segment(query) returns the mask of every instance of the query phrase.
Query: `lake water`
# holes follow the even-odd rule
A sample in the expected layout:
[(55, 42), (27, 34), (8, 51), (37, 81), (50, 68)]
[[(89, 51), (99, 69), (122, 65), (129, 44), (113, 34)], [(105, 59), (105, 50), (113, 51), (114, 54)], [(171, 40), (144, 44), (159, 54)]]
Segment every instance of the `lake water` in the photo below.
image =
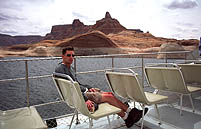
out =
[[(27, 99), (26, 98), (26, 80), (17, 80), (19, 81), (5, 82), (0, 82), (0, 110), (7, 110), (16, 108), (25, 107)], [(30, 105), (34, 105), (61, 100), (55, 87), (51, 77), (47, 78), (35, 79), (29, 79), (30, 93)], [(112, 64), (112, 58), (78, 58), (76, 61), (77, 72), (80, 72), (96, 70), (111, 68)], [(25, 68), (25, 64), (23, 60), (19, 62), (0, 62), (0, 79), (4, 79), (21, 78), (26, 76)], [(35, 76), (52, 74), (56, 66), (62, 60), (60, 59), (56, 60), (51, 60), (29, 61), (28, 66), (29, 76)], [(43, 106), (38, 106), (37, 109), (44, 120), (45, 119), (65, 114), (71, 113), (73, 110), (71, 109), (63, 103), (59, 103), (57, 104), (51, 104)], [(78, 79), (79, 79), (81, 83), (90, 85), (93, 87), (97, 87), (105, 91), (110, 91), (107, 85), (103, 71), (100, 73), (96, 73), (84, 74), (78, 75)], [(114, 58), (114, 67), (128, 67), (141, 66), (141, 58)], [(165, 59), (144, 58), (144, 64), (149, 63), (154, 63), (165, 62)], [(140, 74), (141, 74), (141, 69), (134, 70)], [(168, 60), (168, 62), (174, 62), (174, 60)], [(10, 57), (5, 59), (11, 59)], [(25, 59), (27, 58), (22, 58)]]

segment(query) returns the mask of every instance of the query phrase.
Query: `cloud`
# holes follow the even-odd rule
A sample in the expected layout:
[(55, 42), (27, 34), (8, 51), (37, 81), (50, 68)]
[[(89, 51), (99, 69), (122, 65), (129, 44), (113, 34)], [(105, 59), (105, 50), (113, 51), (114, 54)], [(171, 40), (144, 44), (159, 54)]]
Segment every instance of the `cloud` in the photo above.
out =
[(9, 29), (5, 29), (7, 30), (0, 30), (0, 33), (12, 35), (14, 35), (18, 34), (18, 31), (13, 30)]
[(72, 12), (72, 15), (75, 17), (81, 18), (88, 19), (88, 17), (76, 12)]
[(195, 24), (188, 22), (183, 22), (185, 21), (181, 22), (178, 22), (176, 23), (178, 27), (179, 26), (187, 27), (191, 28), (197, 26)]
[(198, 39), (200, 36), (201, 30), (199, 29), (199, 25), (193, 24), (187, 22), (183, 23), (177, 22), (177, 25), (174, 27), (175, 33), (169, 36), (174, 37), (178, 39), (187, 39), (185, 38), (190, 39)]
[(25, 18), (21, 18), (16, 16), (11, 16), (4, 14), (0, 13), (0, 21), (4, 21), (15, 20), (25, 20)]
[(167, 7), (169, 9), (174, 9), (172, 10), (177, 9), (190, 9), (195, 7), (199, 5), (194, 1), (192, 0), (183, 0), (181, 1), (176, 0), (172, 1), (169, 5), (165, 5), (165, 7)]
[(81, 14), (76, 12), (72, 12), (73, 17), (77, 17), (76, 18), (85, 20), (89, 22), (95, 22), (95, 20), (93, 20), (90, 18)]

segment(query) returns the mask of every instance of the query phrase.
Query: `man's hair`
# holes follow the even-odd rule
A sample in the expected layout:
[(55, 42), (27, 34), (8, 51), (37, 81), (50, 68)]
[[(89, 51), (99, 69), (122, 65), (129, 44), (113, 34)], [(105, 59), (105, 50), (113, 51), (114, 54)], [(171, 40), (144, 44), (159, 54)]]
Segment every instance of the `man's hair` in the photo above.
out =
[(69, 51), (74, 51), (74, 50), (73, 46), (69, 46), (67, 47), (62, 50), (62, 54), (65, 55), (66, 51), (71, 50)]

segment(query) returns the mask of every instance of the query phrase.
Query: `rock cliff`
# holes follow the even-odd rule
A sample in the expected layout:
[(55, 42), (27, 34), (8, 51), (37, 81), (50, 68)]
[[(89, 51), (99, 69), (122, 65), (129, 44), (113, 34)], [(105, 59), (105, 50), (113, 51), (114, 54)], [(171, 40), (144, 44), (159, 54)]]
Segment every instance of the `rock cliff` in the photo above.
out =
[(128, 30), (126, 28), (119, 23), (119, 21), (111, 17), (112, 16), (108, 13), (110, 12), (106, 12), (105, 16), (106, 17), (100, 20), (96, 21), (96, 24), (92, 26), (91, 30), (98, 30), (106, 34), (112, 33), (116, 33), (120, 32), (124, 30)]
[(108, 47), (117, 47), (117, 45), (113, 43), (114, 42), (103, 33), (99, 31), (93, 31), (91, 32), (90, 32), (80, 35), (74, 37), (69, 39), (69, 40), (62, 42), (61, 42), (57, 45), (55, 46), (62, 47), (69, 46), (69, 45), (80, 48), (91, 48)]
[(26, 36), (13, 36), (2, 34), (0, 34), (0, 46), (7, 46), (19, 44), (24, 44), (35, 43), (41, 41), (43, 38), (44, 37), (36, 35)]
[(113, 33), (117, 33), (127, 29), (120, 24), (119, 21), (111, 17), (110, 13), (108, 12), (106, 12), (105, 16), (106, 17), (100, 20), (96, 21), (96, 24), (92, 25), (84, 25), (79, 19), (75, 19), (72, 24), (61, 25), (57, 25), (53, 26), (51, 32), (46, 35), (45, 38), (47, 40), (51, 40), (55, 39), (58, 40), (67, 38), (72, 37), (78, 34), (81, 34), (97, 30), (102, 32), (106, 34)]
[(91, 27), (83, 24), (79, 19), (75, 19), (72, 24), (62, 25), (57, 25), (53, 26), (51, 32), (46, 35), (44, 39), (47, 40), (56, 40), (63, 39), (67, 38), (72, 37), (78, 34), (82, 34), (88, 32)]
[[(130, 31), (122, 31), (118, 33), (114, 34), (109, 34), (107, 35), (99, 31), (94, 31), (82, 34), (77, 35), (72, 37), (61, 40), (44, 40), (40, 42), (35, 44), (17, 45), (11, 46), (4, 49), (0, 50), (1, 56), (12, 56), (16, 55), (21, 56), (60, 56), (62, 48), (70, 45), (75, 47), (76, 55), (96, 55), (109, 54), (132, 53), (153, 52), (176, 51), (187, 50), (192, 51), (198, 48), (199, 41), (194, 39), (188, 40), (183, 40), (169, 39), (157, 37), (154, 36), (149, 33), (139, 33), (135, 31)], [(167, 58), (178, 58), (185, 57), (182, 55), (180, 56), (172, 55)], [(157, 57), (160, 58), (164, 58), (164, 54)]]

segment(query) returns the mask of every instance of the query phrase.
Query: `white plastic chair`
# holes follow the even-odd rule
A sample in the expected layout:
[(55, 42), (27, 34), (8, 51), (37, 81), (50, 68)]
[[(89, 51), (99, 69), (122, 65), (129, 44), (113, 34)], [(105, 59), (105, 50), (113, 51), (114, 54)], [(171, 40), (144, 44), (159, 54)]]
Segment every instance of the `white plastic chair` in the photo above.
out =
[[(129, 73), (111, 72), (106, 72), (106, 75), (111, 77), (109, 79), (110, 83), (114, 85), (116, 84), (119, 85), (119, 83), (115, 83), (116, 80), (120, 80), (117, 82), (121, 82), (121, 85), (126, 91), (127, 96), (133, 100), (133, 101), (138, 102), (140, 103), (143, 109), (141, 128), (143, 128), (144, 116), (145, 105), (150, 105), (154, 104), (156, 108), (158, 114), (159, 122), (160, 120), (159, 124), (161, 124), (161, 121), (159, 112), (157, 106), (157, 104), (168, 99), (168, 97), (167, 96), (159, 95), (147, 92), (144, 92), (144, 90), (139, 82), (137, 76), (139, 76), (135, 73)], [(115, 87), (117, 87), (116, 85)]]
[(14, 110), (2, 111), (0, 113), (0, 128), (3, 129), (47, 129), (47, 127), (43, 121), (39, 114), (35, 108), (36, 107), (24, 107), (26, 108), (12, 109)]
[(178, 64), (179, 67), (181, 67), (181, 69), (184, 79), (187, 84), (193, 84), (191, 85), (195, 84), (201, 86), (201, 64)]
[[(86, 116), (89, 117), (89, 128), (92, 128), (92, 121), (93, 119), (96, 120), (102, 117), (103, 117), (107, 116), (109, 124), (110, 129), (111, 127), (109, 116), (110, 115), (118, 113), (122, 110), (118, 108), (111, 105), (107, 103), (101, 103), (96, 111), (92, 113), (93, 112), (89, 112), (82, 94), (78, 83), (72, 80), (70, 76), (63, 74), (59, 74), (63, 76), (61, 76), (59, 77), (57, 73), (57, 76), (53, 76), (53, 79), (58, 83), (55, 83), (61, 95), (67, 104), (71, 107), (76, 109), (77, 111)], [(74, 116), (71, 121), (71, 124), (69, 128), (71, 127)]]
[(120, 78), (120, 77), (117, 76), (121, 76), (118, 72), (114, 72), (106, 71), (105, 74), (106, 79), (110, 88), (113, 93), (121, 97), (126, 99), (130, 99), (128, 95), (124, 86), (124, 84)]
[[(191, 95), (191, 93), (201, 90), (201, 88), (197, 87), (190, 86), (186, 85), (183, 75), (181, 71), (180, 67), (145, 67), (145, 72), (147, 79), (149, 82), (150, 86), (153, 86), (154, 88), (158, 88), (165, 91), (168, 91), (180, 94), (180, 115), (182, 115), (182, 103), (183, 95), (187, 95), (189, 96), (193, 111), (194, 113), (194, 107)], [(155, 82), (153, 80), (154, 77), (158, 77), (157, 72), (155, 71), (160, 71), (160, 79), (155, 79)], [(160, 87), (164, 87), (163, 88), (159, 88), (159, 86), (155, 87), (157, 86), (154, 84), (161, 84)]]

